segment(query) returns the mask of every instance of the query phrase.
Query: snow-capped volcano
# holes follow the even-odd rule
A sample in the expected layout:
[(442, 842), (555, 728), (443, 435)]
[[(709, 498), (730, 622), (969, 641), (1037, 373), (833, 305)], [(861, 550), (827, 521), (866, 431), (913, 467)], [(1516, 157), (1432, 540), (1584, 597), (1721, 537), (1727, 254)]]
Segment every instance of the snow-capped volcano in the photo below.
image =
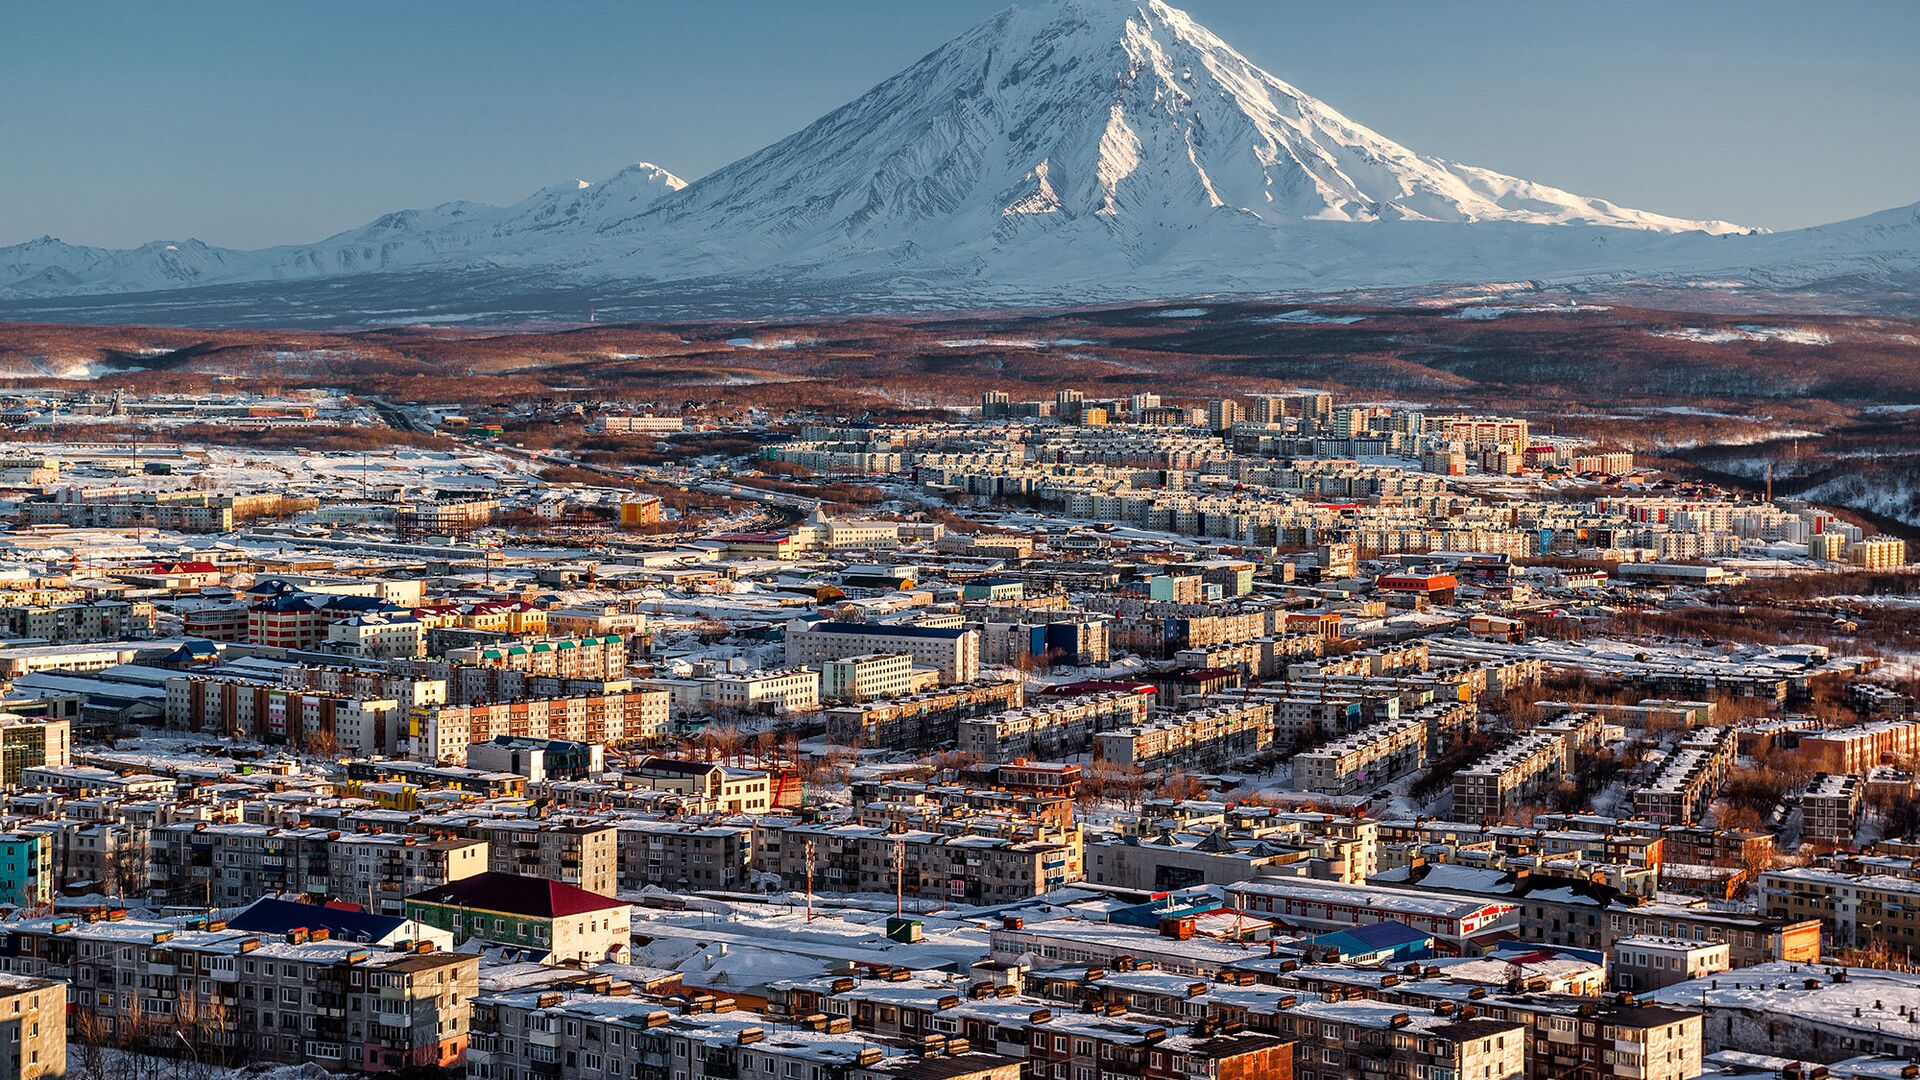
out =
[(1656, 215), (1412, 152), (1262, 70), (1184, 13), (1161, 1), (1065, 0), (1033, 9), (1010, 8), (801, 131), (705, 178), (654, 214), (659, 223), (753, 237), (744, 252), (768, 253), (920, 241), (929, 229), (947, 241), (988, 242), (1032, 226), (1087, 221), (1120, 231), (1210, 224), (1239, 217), (1275, 226), (1298, 221), (1510, 221), (1540, 224), (1592, 224), (1661, 231), (1738, 232), (1739, 226)]
[[(652, 165), (635, 165), (601, 182), (565, 181), (506, 208), (464, 202), (396, 213), (314, 244), (237, 253), (190, 242), (115, 252), (40, 241), (0, 250), (0, 297), (63, 296), (406, 272), (416, 287), (434, 275), (499, 275), (626, 294), (667, 293), (687, 283), (801, 281), (821, 292), (841, 286), (879, 301), (973, 303), (1647, 273), (1739, 259), (1756, 230), (1641, 211), (1409, 150), (1266, 72), (1181, 11), (1159, 0), (1058, 0), (1001, 12), (798, 132), (689, 184)], [(1769, 260), (1790, 259), (1796, 246), (1787, 233), (1752, 251)]]

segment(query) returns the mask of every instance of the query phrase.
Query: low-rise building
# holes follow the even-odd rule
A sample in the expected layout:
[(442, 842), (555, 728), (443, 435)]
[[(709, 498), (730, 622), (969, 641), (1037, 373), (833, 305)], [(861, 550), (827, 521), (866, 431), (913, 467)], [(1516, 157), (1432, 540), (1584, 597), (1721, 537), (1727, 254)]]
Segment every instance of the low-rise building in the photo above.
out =
[(1501, 930), (1511, 930), (1518, 922), (1517, 906), (1502, 899), (1420, 893), (1376, 886), (1301, 879), (1257, 879), (1226, 886), (1229, 904), (1250, 914), (1316, 930), (1334, 930), (1367, 925), (1385, 919), (1396, 920), (1435, 937), (1436, 949), (1447, 955), (1470, 955), (1477, 951), (1472, 939)]
[(1911, 1018), (1920, 1007), (1920, 976), (1896, 971), (1770, 961), (1661, 987), (1647, 995), (1651, 1001), (1703, 1012), (1702, 1039), (1706, 1052), (1728, 1051), (1783, 1056), (1796, 1061), (1834, 1061), (1858, 1055), (1885, 1054), (1906, 1061), (1920, 1060), (1920, 1034)]
[(1611, 952), (1613, 984), (1619, 990), (1642, 993), (1675, 983), (1729, 970), (1731, 950), (1725, 942), (1643, 936), (1616, 939)]
[(404, 916), (453, 933), (460, 942), (475, 940), (524, 951), (548, 962), (622, 960), (629, 954), (631, 943), (631, 905), (559, 881), (487, 871), (405, 898)]
[(773, 809), (772, 779), (767, 772), (729, 767), (712, 762), (700, 762), (655, 756), (643, 758), (621, 775), (629, 782), (658, 791), (672, 792), (685, 798), (688, 811), (697, 813), (714, 812), (758, 815)]

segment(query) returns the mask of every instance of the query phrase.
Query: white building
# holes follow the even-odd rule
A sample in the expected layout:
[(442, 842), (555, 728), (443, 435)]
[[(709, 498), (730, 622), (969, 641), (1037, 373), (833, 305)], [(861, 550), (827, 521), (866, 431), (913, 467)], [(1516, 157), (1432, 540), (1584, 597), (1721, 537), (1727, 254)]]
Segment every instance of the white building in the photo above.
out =
[(913, 656), (902, 653), (877, 653), (823, 661), (820, 666), (820, 696), (828, 701), (860, 702), (904, 696), (910, 692)]
[(322, 647), (326, 650), (369, 659), (416, 658), (425, 654), (425, 627), (421, 620), (410, 615), (397, 613), (371, 613), (332, 623), (328, 628), (326, 642)]
[(904, 653), (912, 658), (914, 665), (939, 669), (944, 683), (971, 682), (979, 677), (980, 655), (980, 634), (973, 630), (900, 625), (824, 622), (811, 625), (790, 624), (786, 633), (787, 660), (790, 664), (816, 666), (830, 660), (884, 653)]
[(1617, 939), (1613, 946), (1612, 969), (1615, 989), (1641, 993), (1683, 981), (1726, 971), (1731, 968), (1730, 947), (1728, 943), (1656, 936), (1634, 936)]

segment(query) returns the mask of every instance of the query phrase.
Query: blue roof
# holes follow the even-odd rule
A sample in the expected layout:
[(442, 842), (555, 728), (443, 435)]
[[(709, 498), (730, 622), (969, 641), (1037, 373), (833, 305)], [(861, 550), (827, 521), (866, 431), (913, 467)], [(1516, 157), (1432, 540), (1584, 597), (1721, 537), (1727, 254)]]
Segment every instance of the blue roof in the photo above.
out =
[(821, 632), (848, 634), (869, 634), (946, 639), (955, 639), (969, 632), (962, 628), (934, 628), (905, 625), (848, 623), (844, 622), (823, 622), (814, 625), (808, 629)]
[(1338, 948), (1344, 953), (1364, 953), (1403, 947), (1432, 941), (1432, 935), (1415, 929), (1398, 921), (1388, 920), (1377, 923), (1354, 927), (1317, 936), (1313, 939), (1314, 943)]
[(263, 897), (226, 921), (230, 929), (251, 933), (281, 935), (296, 929), (326, 929), (332, 939), (370, 943), (380, 942), (407, 921), (403, 918)]

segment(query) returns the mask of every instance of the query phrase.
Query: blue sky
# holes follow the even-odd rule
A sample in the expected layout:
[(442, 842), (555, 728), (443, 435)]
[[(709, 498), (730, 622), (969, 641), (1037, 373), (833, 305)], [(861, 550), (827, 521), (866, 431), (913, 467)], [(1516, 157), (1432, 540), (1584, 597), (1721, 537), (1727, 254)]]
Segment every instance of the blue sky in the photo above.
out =
[[(0, 58), (0, 245), (50, 233), (72, 242), (116, 245), (191, 236), (233, 247), (312, 240), (393, 210), (458, 198), (510, 203), (549, 183), (603, 176), (634, 160), (649, 160), (691, 179), (778, 138), (864, 90), (1007, 3), (1003, 0), (750, 0), (496, 3), (486, 0), (281, 4), (212, 0), (182, 4), (0, 1), (6, 24)], [(1584, 4), (1188, 0), (1187, 10), (1265, 68), (1408, 147), (1664, 213), (1783, 228), (1832, 221), (1920, 199), (1920, 2), (1857, 0), (1834, 4), (1705, 0)]]

